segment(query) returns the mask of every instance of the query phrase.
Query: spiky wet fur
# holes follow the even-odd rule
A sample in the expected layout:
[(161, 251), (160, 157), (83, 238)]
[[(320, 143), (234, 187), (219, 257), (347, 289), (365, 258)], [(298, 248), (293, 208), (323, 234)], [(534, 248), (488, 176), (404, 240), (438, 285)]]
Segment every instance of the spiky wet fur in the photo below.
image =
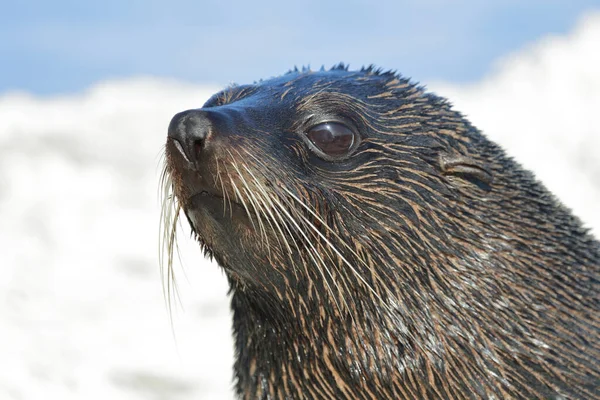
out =
[[(238, 220), (240, 211), (249, 219), (220, 237), (213, 218), (200, 225), (189, 185), (167, 144), (165, 175), (164, 240), (167, 292), (172, 292), (172, 260), (176, 222), (181, 208), (202, 248), (224, 268), (231, 287), (236, 360), (234, 365), (237, 395), (246, 399), (305, 398), (387, 398), (404, 399), (600, 398), (600, 298), (599, 293), (600, 247), (578, 220), (539, 183), (443, 100), (395, 74), (369, 68), (353, 72), (340, 65), (329, 71), (292, 71), (284, 76), (245, 86), (233, 86), (214, 96), (204, 108), (235, 106), (235, 112), (244, 114), (228, 134), (230, 145), (211, 161), (212, 179), (223, 195), (222, 213)], [(342, 116), (359, 130), (363, 140), (354, 155), (337, 163), (320, 160), (300, 137), (315, 114)], [(466, 174), (444, 170), (442, 157), (466, 157), (494, 176), (489, 185)]]

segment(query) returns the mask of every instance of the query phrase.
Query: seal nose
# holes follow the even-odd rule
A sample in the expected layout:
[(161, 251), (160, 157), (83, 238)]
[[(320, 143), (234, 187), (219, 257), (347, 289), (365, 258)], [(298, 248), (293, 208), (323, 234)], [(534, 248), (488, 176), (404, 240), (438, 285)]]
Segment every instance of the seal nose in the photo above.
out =
[(178, 113), (174, 116), (169, 124), (168, 133), (168, 137), (176, 141), (180, 147), (179, 149), (189, 162), (194, 162), (200, 158), (201, 152), (205, 149), (207, 140), (211, 134), (212, 125), (205, 112), (200, 110), (189, 110)]

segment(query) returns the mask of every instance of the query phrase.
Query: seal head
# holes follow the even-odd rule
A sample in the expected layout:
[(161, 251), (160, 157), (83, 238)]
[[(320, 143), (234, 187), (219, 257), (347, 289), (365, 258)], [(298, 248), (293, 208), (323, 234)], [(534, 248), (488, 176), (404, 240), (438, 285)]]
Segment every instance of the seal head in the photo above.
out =
[[(245, 398), (589, 398), (600, 396), (600, 299), (599, 292), (600, 246), (562, 204), (526, 171), (476, 129), (446, 101), (394, 73), (367, 68), (353, 72), (340, 65), (328, 71), (292, 71), (280, 77), (226, 89), (212, 97), (202, 108), (178, 113), (170, 123), (166, 148), (165, 186), (174, 192), (175, 210), (182, 209), (201, 247), (225, 270), (231, 287), (236, 351), (235, 373), (238, 396)], [(169, 227), (176, 225), (177, 213), (166, 213)]]

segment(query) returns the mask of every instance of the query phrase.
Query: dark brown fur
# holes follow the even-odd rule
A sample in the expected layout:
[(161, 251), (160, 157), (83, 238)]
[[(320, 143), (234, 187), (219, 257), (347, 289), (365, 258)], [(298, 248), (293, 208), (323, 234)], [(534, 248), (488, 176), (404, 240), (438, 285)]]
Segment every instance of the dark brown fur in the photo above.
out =
[[(232, 87), (214, 96), (202, 109), (188, 112), (201, 120), (191, 127), (182, 113), (172, 120), (166, 150), (166, 177), (204, 251), (215, 258), (224, 269), (231, 285), (236, 353), (235, 372), (237, 394), (242, 398), (403, 398), (407, 399), (600, 398), (600, 300), (599, 293), (600, 245), (553, 195), (441, 98), (428, 93), (402, 77), (373, 70), (349, 71), (341, 66), (328, 71), (297, 71), (252, 85)], [(351, 156), (331, 162), (317, 156), (304, 134), (312, 125), (327, 120), (342, 121), (360, 134), (360, 143)], [(189, 137), (190, 129), (205, 136)]]

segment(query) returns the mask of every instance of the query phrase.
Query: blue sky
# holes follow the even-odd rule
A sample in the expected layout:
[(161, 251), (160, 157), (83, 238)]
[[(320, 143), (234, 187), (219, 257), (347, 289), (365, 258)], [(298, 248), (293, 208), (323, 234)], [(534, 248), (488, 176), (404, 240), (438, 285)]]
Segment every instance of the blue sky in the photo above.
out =
[(373, 63), (425, 82), (436, 80), (467, 82), (481, 78), (499, 57), (516, 50), (542, 36), (567, 32), (584, 12), (600, 8), (600, 0), (487, 0), (334, 1), (329, 2), (308, 0), (290, 3), (281, 1), (192, 1), (162, 2), (153, 0), (141, 1), (12, 1), (0, 0), (0, 91), (23, 90), (45, 95), (80, 91), (100, 80), (144, 75), (175, 78), (194, 82), (225, 84), (232, 82), (245, 83), (283, 73), (294, 65), (329, 66), (344, 60), (354, 68)]

